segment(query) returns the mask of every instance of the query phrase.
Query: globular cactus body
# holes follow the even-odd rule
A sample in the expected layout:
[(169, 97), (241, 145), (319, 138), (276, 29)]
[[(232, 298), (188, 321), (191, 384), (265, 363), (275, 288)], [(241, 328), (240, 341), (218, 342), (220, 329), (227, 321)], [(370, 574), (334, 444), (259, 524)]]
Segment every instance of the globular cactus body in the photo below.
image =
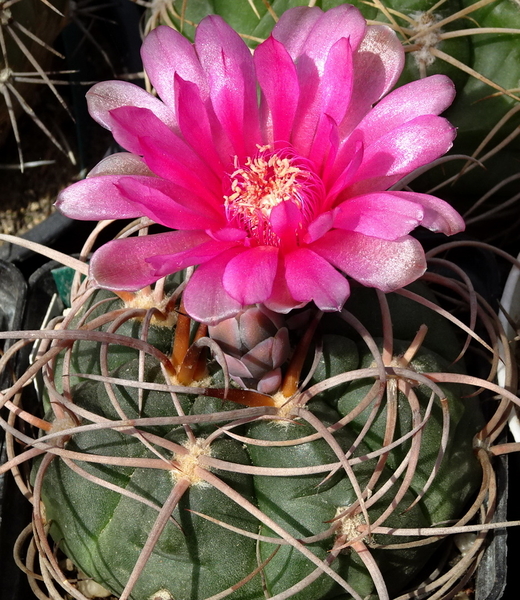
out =
[[(313, 362), (310, 351), (304, 371), (314, 370), (305, 390), (280, 404), (280, 391), (262, 406), (242, 409), (224, 398), (222, 371), (212, 363), (205, 389), (178, 393), (175, 400), (167, 389), (142, 389), (171, 383), (154, 355), (140, 362), (135, 350), (132, 358), (115, 343), (110, 344), (108, 376), (122, 380), (120, 385), (99, 381), (85, 381), (72, 385), (71, 398), (82, 414), (82, 426), (94, 421), (99, 426), (75, 433), (64, 447), (86, 461), (52, 460), (43, 475), (42, 495), (52, 538), (81, 570), (117, 595), (122, 593), (161, 513), (165, 524), (129, 596), (138, 600), (151, 598), (204, 599), (228, 590), (233, 599), (264, 598), (264, 586), (272, 597), (283, 592), (303, 600), (333, 598), (342, 593), (342, 580), (363, 598), (375, 592), (373, 579), (358, 552), (360, 543), (368, 545), (392, 594), (407, 585), (427, 563), (438, 543), (391, 549), (378, 548), (389, 543), (406, 543), (411, 538), (363, 534), (367, 516), (372, 524), (382, 515), (384, 527), (418, 528), (458, 518), (480, 485), (480, 468), (473, 451), (473, 437), (483, 423), (475, 400), (462, 399), (463, 386), (442, 385), (442, 398), (433, 396), (429, 386), (400, 376), (376, 393), (363, 410), (358, 410), (379, 378), (373, 375), (318, 388), (332, 378), (374, 366), (374, 356), (338, 315), (323, 317), (320, 339), (321, 359)], [(399, 336), (420, 328), (427, 312), (436, 328), (431, 342), (453, 338), (454, 332), (436, 315), (411, 301), (389, 295)], [(407, 365), (407, 374), (451, 371), (450, 361), (428, 348), (428, 338)], [(71, 371), (89, 366), (91, 373), (107, 373), (107, 364), (101, 365), (98, 343), (81, 344), (71, 350)], [(377, 452), (391, 441), (403, 437), (424, 418), (418, 439), (410, 436), (387, 452)], [(400, 366), (411, 340), (394, 342), (395, 365)], [(374, 316), (365, 323), (376, 337), (381, 326)], [(127, 323), (125, 334), (139, 336), (135, 320)], [(438, 449), (449, 421), (449, 430), (441, 456)], [(375, 305), (375, 296), (370, 296), (363, 306)], [(118, 459), (131, 461), (128, 467), (119, 465)], [(85, 321), (98, 317), (99, 307)], [(367, 512), (358, 504), (362, 495)], [(219, 427), (229, 428), (229, 438)]]

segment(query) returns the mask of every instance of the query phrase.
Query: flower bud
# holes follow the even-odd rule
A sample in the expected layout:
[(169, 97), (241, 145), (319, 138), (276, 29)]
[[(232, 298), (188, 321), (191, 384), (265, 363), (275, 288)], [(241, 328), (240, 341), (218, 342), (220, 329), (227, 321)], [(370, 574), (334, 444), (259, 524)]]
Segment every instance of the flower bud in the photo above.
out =
[(282, 316), (269, 310), (262, 306), (255, 306), (244, 310), (233, 317), (222, 321), (216, 325), (209, 327), (209, 334), (220, 346), (224, 354), (229, 372), (234, 381), (245, 387), (254, 388), (263, 393), (272, 393), (278, 390), (281, 380), (281, 367), (290, 355), (290, 346), (288, 332)]

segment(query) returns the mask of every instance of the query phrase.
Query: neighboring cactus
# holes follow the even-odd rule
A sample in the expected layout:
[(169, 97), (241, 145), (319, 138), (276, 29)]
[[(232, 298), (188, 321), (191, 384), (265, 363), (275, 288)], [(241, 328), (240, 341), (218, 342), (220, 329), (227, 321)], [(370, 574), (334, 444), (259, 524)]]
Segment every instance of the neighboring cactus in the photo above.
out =
[(17, 123), (17, 117), (26, 112), (54, 145), (66, 153), (62, 146), (43, 121), (39, 119), (31, 107), (31, 95), (38, 91), (38, 84), (43, 84), (50, 88), (60, 103), (66, 106), (48, 72), (53, 54), (58, 54), (52, 47), (53, 42), (66, 23), (67, 0), (55, 0), (51, 2), (40, 0), (16, 0), (12, 2), (2, 2), (0, 9), (0, 89), (1, 93), (0, 104), (0, 145), (12, 127), (18, 146), (20, 166), (23, 171), (23, 158), (20, 138)]

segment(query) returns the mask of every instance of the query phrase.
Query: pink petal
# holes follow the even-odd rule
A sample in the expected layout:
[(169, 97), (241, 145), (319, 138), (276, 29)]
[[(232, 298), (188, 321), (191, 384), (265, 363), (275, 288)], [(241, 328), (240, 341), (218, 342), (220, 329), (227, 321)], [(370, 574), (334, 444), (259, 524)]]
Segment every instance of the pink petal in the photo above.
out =
[(296, 69), (292, 60), (286, 49), (281, 43), (271, 36), (255, 49), (254, 59), (258, 81), (263, 94), (261, 108), (263, 124), (266, 140), (270, 143), (281, 141), (289, 141), (299, 96), (299, 87)]
[(287, 10), (281, 15), (272, 32), (273, 37), (282, 43), (294, 60), (300, 55), (304, 44), (310, 32), (323, 15), (323, 11), (317, 7), (310, 8), (301, 6), (292, 8)]
[(291, 347), (288, 330), (286, 327), (282, 327), (275, 335), (272, 353), (272, 362), (274, 367), (281, 366), (289, 357), (291, 353)]
[(262, 303), (271, 295), (278, 262), (278, 248), (273, 246), (258, 246), (258, 247), (246, 250), (229, 261), (223, 276), (223, 284), (227, 293), (243, 305)]
[(253, 378), (253, 375), (242, 361), (228, 354), (225, 355), (225, 360), (231, 376), (237, 378)]
[(285, 256), (286, 278), (288, 287), (292, 295), (297, 301), (306, 302), (314, 301), (318, 308), (325, 311), (336, 311), (341, 309), (350, 292), (350, 287), (345, 277), (333, 268), (329, 262), (314, 252), (306, 248), (301, 248)]
[(351, 198), (340, 204), (334, 212), (334, 227), (350, 231), (354, 231), (366, 235), (387, 240), (395, 240), (407, 234), (420, 224), (424, 214), (421, 206), (414, 202), (406, 199), (406, 193), (399, 197), (391, 192), (377, 192), (362, 196)]
[(110, 114), (112, 110), (122, 107), (128, 106), (148, 109), (171, 130), (175, 130), (177, 126), (175, 116), (172, 110), (155, 97), (136, 85), (128, 82), (120, 81), (106, 81), (95, 84), (87, 93), (86, 97), (90, 114), (97, 122), (107, 129), (111, 130), (113, 123)]
[(280, 368), (277, 368), (263, 376), (257, 385), (257, 389), (260, 393), (267, 394), (274, 394), (280, 387), (282, 380), (282, 373)]
[(201, 21), (196, 31), (195, 40), (195, 47), (209, 83), (211, 100), (217, 117), (230, 139), (236, 154), (241, 161), (254, 154), (257, 144), (261, 142), (258, 112), (255, 71), (252, 56), (248, 48), (237, 33), (218, 16), (210, 15)]
[(210, 201), (214, 196), (208, 191), (211, 186), (220, 193), (221, 189), (220, 181), (199, 156), (179, 137), (170, 130), (149, 110), (131, 107), (124, 107), (110, 112), (113, 120), (113, 133), (116, 140), (125, 147), (131, 149), (135, 154), (144, 154), (144, 161), (155, 174), (188, 188)]
[(90, 264), (90, 274), (98, 286), (107, 289), (136, 291), (154, 282), (162, 276), (157, 274), (154, 267), (146, 260), (151, 256), (155, 255), (174, 254), (202, 244), (208, 240), (208, 236), (202, 232), (186, 232), (182, 231), (143, 236), (124, 238), (111, 241), (101, 247), (93, 254)]
[(208, 88), (205, 75), (193, 46), (183, 35), (167, 26), (159, 26), (146, 36), (141, 49), (141, 54), (145, 70), (152, 84), (165, 104), (169, 106), (173, 113), (177, 114), (177, 104), (174, 86), (174, 79), (177, 74), (184, 80), (195, 83), (202, 92), (205, 100), (208, 94)]
[(405, 175), (417, 168), (434, 160), (449, 150), (456, 135), (456, 130), (448, 121), (443, 118), (432, 115), (424, 115), (400, 126), (380, 138), (365, 150), (363, 161), (354, 178), (355, 183), (348, 188), (348, 195), (358, 195), (376, 190), (387, 189)]
[(376, 101), (383, 97), (396, 83), (404, 67), (405, 56), (403, 47), (396, 35), (389, 27), (381, 25), (367, 26), (365, 36), (353, 58), (353, 66), (354, 78), (352, 100), (341, 126), (342, 138), (350, 134)]
[(225, 218), (195, 194), (186, 189), (161, 179), (148, 177), (121, 177), (117, 184), (119, 190), (121, 194), (142, 210), (142, 214), (147, 216), (152, 220), (157, 223), (173, 229), (215, 229), (225, 225)]
[(295, 248), (297, 244), (297, 235), (301, 228), (303, 217), (301, 210), (291, 201), (282, 201), (272, 209), (270, 215), (270, 220), (273, 231), (279, 237), (281, 246), (286, 250)]
[(129, 201), (120, 191), (117, 186), (120, 179), (120, 175), (108, 175), (87, 178), (71, 185), (60, 192), (56, 202), (56, 207), (65, 215), (71, 218), (81, 220), (97, 220), (131, 218), (139, 217), (144, 215), (142, 208)]
[(434, 196), (426, 194), (411, 192), (386, 192), (397, 198), (400, 198), (417, 203), (423, 208), (424, 215), (422, 220), (421, 225), (435, 232), (441, 232), (447, 235), (452, 235), (464, 231), (465, 227), (464, 220), (457, 211), (446, 202)]
[(110, 155), (103, 159), (87, 174), (87, 178), (90, 177), (105, 175), (137, 175), (152, 176), (153, 174), (144, 162), (141, 157), (131, 153), (125, 152), (118, 152)]
[(227, 166), (233, 153), (233, 148), (225, 132), (213, 113), (211, 105), (207, 109), (200, 95), (200, 90), (194, 83), (186, 82), (176, 75), (175, 86), (178, 102), (178, 114), (179, 126), (185, 140), (212, 169), (215, 174), (221, 178), (224, 174), (224, 164)]
[(333, 230), (311, 245), (312, 250), (353, 278), (364, 285), (377, 288), (385, 292), (393, 291), (407, 285), (421, 276), (426, 271), (426, 262), (423, 249), (420, 243), (412, 237), (406, 236), (398, 240), (391, 241), (370, 237), (359, 233), (340, 230)]
[(214, 258), (223, 252), (238, 245), (235, 243), (228, 243), (209, 240), (195, 247), (186, 249), (182, 249), (175, 253), (158, 254), (145, 259), (155, 270), (155, 274), (160, 277), (177, 272), (191, 266), (203, 264)]
[(210, 326), (208, 330), (209, 336), (220, 344), (228, 354), (235, 353), (237, 356), (242, 348), (241, 331), (239, 327), (239, 322), (237, 318), (232, 318), (222, 321), (214, 326)]
[(453, 82), (444, 75), (434, 75), (433, 76), (418, 80), (398, 88), (389, 94), (372, 109), (359, 124), (358, 128), (363, 132), (364, 145), (368, 146), (375, 141), (400, 125), (408, 122), (422, 115), (438, 115), (449, 107), (455, 97), (455, 88)]
[[(352, 53), (349, 39), (342, 38), (333, 45), (329, 52), (319, 84), (317, 92), (316, 105), (305, 117), (303, 131), (297, 131), (294, 140), (295, 146), (300, 147), (297, 136), (309, 137), (312, 144), (310, 151), (308, 146), (302, 153), (309, 156), (317, 167), (321, 166), (330, 148), (330, 134), (332, 123), (335, 127), (341, 122), (348, 109), (350, 103), (353, 79), (352, 62)], [(305, 85), (301, 84), (303, 95), (305, 92)]]
[(274, 368), (272, 357), (274, 338), (271, 337), (262, 341), (252, 350), (244, 355), (241, 360), (251, 373), (253, 378), (260, 378), (265, 372)]
[(226, 292), (223, 285), (223, 275), (229, 261), (243, 250), (234, 247), (197, 268), (187, 284), (183, 296), (185, 309), (190, 316), (197, 321), (211, 325), (215, 325), (222, 320), (232, 317), (242, 309), (242, 305)]

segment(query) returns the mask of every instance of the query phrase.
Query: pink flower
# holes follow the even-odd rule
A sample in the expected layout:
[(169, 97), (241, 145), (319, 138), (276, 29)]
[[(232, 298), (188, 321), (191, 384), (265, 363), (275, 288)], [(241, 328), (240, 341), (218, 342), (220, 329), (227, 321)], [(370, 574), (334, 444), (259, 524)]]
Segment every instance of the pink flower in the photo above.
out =
[(439, 157), (450, 148), (456, 131), (439, 115), (453, 101), (454, 89), (450, 80), (440, 74), (405, 85), (386, 95), (399, 77), (404, 63), (403, 49), (390, 28), (368, 25), (356, 7), (343, 5), (325, 12), (318, 8), (298, 7), (284, 12), (269, 38), (251, 53), (239, 36), (219, 17), (209, 15), (198, 26), (194, 45), (174, 30), (160, 26), (147, 37), (141, 50), (145, 69), (161, 100), (132, 84), (116, 80), (95, 85), (88, 93), (90, 114), (128, 151), (101, 161), (87, 178), (61, 192), (57, 205), (64, 214), (77, 219), (113, 219), (145, 216), (175, 231), (111, 241), (92, 256), (91, 273), (98, 286), (119, 290), (137, 290), (168, 274), (197, 265), (184, 293), (185, 308), (194, 319), (212, 324), (236, 314), (245, 306), (261, 303), (273, 311), (283, 313), (313, 301), (322, 311), (340, 310), (350, 293), (347, 276), (387, 292), (407, 285), (425, 272), (425, 255), (419, 243), (407, 234), (419, 225), (450, 235), (465, 228), (461, 218), (446, 202), (426, 194), (386, 190), (411, 171)]

